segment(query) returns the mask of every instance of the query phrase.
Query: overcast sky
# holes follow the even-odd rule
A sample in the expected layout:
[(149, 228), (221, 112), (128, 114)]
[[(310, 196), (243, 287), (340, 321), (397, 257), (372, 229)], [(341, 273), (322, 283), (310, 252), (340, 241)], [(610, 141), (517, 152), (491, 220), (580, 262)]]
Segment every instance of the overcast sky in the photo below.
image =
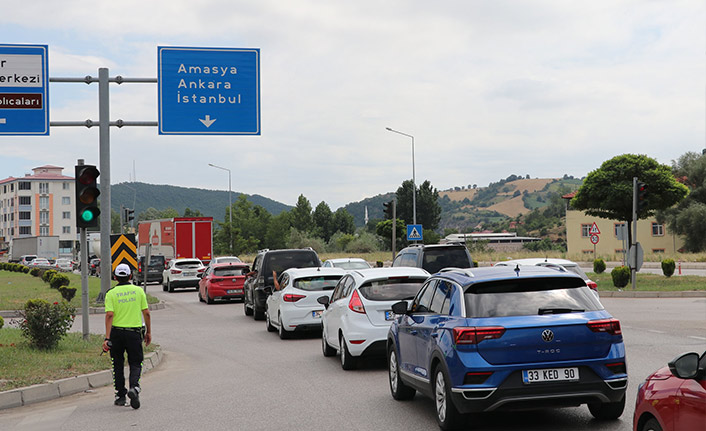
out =
[[(232, 170), (232, 190), (249, 194), (260, 194), (293, 206), (301, 193), (315, 205), (324, 200), (333, 208), (396, 189), (403, 180), (412, 178), (411, 139), (385, 130), (387, 126), (415, 136), (416, 182), (428, 180), (438, 189), (471, 184), (482, 186), (513, 174), (544, 178), (572, 175), (581, 178), (609, 158), (624, 153), (646, 154), (667, 165), (687, 151), (700, 151), (706, 146), (706, 2), (702, 0), (602, 0), (586, 2), (559, 0), (514, 1), (494, 0), (423, 1), (413, 0), (340, 1), (222, 0), (120, 1), (34, 0), (18, 3), (0, 0), (0, 43), (48, 44), (50, 77), (97, 76), (99, 67), (108, 67), (112, 76), (157, 78), (157, 46), (260, 48), (262, 136), (159, 136), (155, 127), (111, 128), (111, 172), (113, 184), (133, 179), (149, 183), (228, 190), (228, 173), (208, 166), (209, 162)], [(19, 176), (42, 164), (60, 165), (71, 176), (78, 157), (98, 165), (98, 129), (54, 127), (48, 137), (1, 137), (0, 177)], [(51, 121), (98, 120), (97, 85), (52, 83), (49, 88)], [(157, 84), (110, 84), (111, 120), (157, 121)]]

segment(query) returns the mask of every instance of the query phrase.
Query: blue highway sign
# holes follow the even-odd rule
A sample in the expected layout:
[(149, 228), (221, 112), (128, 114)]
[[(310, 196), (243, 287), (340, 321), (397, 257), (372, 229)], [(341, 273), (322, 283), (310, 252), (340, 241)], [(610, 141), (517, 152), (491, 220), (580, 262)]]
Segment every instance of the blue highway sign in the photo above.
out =
[(48, 64), (48, 45), (26, 45), (0, 44), (0, 135), (49, 135)]
[(202, 48), (180, 47), (158, 47), (158, 76), (159, 134), (202, 135), (260, 135), (260, 50), (255, 48)]
[(419, 241), (423, 240), (423, 230), (421, 224), (411, 224), (407, 226), (407, 241)]

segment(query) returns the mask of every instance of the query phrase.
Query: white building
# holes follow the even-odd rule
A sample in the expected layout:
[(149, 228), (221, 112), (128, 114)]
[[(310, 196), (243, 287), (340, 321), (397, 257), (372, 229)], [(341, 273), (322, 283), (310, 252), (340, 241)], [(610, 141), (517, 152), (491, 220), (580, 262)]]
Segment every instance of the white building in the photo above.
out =
[(6, 249), (14, 238), (37, 236), (59, 236), (59, 256), (70, 256), (75, 248), (78, 238), (75, 217), (75, 191), (74, 178), (63, 175), (63, 168), (49, 165), (32, 169), (34, 174), (27, 174), (21, 178), (9, 177), (0, 181), (0, 249)]

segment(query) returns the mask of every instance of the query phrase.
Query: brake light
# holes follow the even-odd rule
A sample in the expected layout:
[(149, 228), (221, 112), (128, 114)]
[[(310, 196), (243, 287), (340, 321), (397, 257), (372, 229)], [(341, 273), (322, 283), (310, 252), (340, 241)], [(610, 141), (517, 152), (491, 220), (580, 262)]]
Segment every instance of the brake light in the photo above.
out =
[(594, 290), (597, 290), (597, 283), (593, 281), (589, 281), (586, 283), (588, 287)]
[(179, 274), (183, 271), (176, 269), (171, 269), (170, 272), (172, 274)]
[(464, 380), (464, 384), (482, 384), (494, 373), (490, 372), (470, 372), (465, 374)]
[(455, 344), (478, 344), (485, 340), (501, 338), (506, 330), (504, 327), (457, 327), (453, 329), (453, 331)]
[(363, 314), (367, 313), (360, 298), (357, 290), (354, 290), (348, 305), (349, 309), (353, 311), (359, 313)]
[(614, 363), (610, 363), (604, 365), (615, 374), (625, 374), (627, 373), (626, 369), (626, 365), (625, 362), (618, 362)]
[(594, 332), (604, 332), (608, 333), (612, 335), (621, 335), (622, 333), (620, 324), (619, 320), (612, 318), (614, 319), (606, 319), (590, 321), (587, 324), (589, 329)]
[(286, 294), (281, 298), (286, 302), (296, 302), (306, 297), (305, 295), (291, 294)]
[(206, 268), (204, 267), (201, 268), (197, 270), (200, 274), (201, 273), (204, 272)]

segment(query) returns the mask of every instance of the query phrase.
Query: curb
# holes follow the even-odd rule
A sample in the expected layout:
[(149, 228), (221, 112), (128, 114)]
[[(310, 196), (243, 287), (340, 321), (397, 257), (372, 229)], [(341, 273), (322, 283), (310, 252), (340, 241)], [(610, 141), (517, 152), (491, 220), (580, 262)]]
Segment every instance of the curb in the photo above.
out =
[[(89, 374), (77, 376), (21, 388), (0, 392), (0, 410), (18, 407), (54, 399), (86, 391), (92, 389), (111, 385), (113, 382), (111, 370), (105, 370)], [(150, 352), (144, 356), (142, 374), (145, 374), (160, 364), (164, 355), (159, 348), (154, 352)]]
[[(16, 318), (20, 317), (20, 310), (5, 310), (0, 312), (0, 316), (4, 318)], [(160, 310), (166, 308), (166, 304), (163, 300), (158, 303), (154, 304), (147, 304), (150, 311), (156, 310)], [(88, 314), (104, 314), (105, 312), (104, 307), (89, 307)], [(76, 308), (76, 316), (83, 314), (81, 308)]]
[(618, 291), (599, 291), (598, 292), (601, 298), (607, 297), (626, 298), (702, 298), (706, 297), (706, 291), (634, 291), (630, 290)]

